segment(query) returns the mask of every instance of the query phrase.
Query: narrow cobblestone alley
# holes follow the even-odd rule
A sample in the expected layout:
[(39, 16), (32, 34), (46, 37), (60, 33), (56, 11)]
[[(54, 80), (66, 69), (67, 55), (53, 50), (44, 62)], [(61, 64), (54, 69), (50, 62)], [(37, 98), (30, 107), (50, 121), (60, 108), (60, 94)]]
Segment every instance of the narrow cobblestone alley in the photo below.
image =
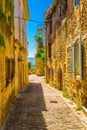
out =
[(3, 129), (4, 130), (86, 130), (83, 125), (77, 117), (78, 116), (74, 115), (72, 111), (58, 94), (46, 84), (42, 81), (43, 79), (43, 77), (38, 77), (34, 75), (30, 76), (30, 81), (29, 85), (26, 86), (26, 88), (24, 88), (18, 96), (13, 103), (12, 107), (7, 120)]

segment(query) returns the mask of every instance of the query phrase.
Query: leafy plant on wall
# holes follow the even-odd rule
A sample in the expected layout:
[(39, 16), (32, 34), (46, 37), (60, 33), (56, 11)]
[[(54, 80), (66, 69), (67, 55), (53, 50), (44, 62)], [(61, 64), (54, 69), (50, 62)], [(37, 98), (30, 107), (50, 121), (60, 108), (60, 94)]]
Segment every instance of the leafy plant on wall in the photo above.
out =
[(36, 54), (35, 57), (40, 59), (42, 63), (45, 63), (45, 49), (42, 48), (40, 49), (39, 50)]
[[(11, 0), (5, 0), (5, 12), (7, 12), (8, 16), (9, 25), (10, 29), (13, 27), (14, 23), (14, 12), (13, 1)], [(6, 13), (3, 12), (3, 8), (2, 1), (0, 0), (0, 26), (2, 22), (5, 18), (6, 21)]]
[(6, 19), (6, 17), (3, 11), (2, 4), (1, 0), (0, 1), (0, 25), (1, 27), (2, 20), (5, 19)]
[(2, 47), (6, 48), (5, 41), (4, 42), (4, 38), (0, 33), (0, 46), (4, 46)]
[(36, 42), (41, 43), (42, 43), (43, 39), (42, 40), (42, 35), (40, 34), (36, 34), (35, 37)]
[(28, 69), (31, 69), (31, 62), (28, 62)]
[(8, 19), (9, 23), (11, 29), (12, 28), (14, 24), (14, 10), (13, 1), (11, 0), (5, 0), (5, 4), (6, 12), (8, 12), (8, 16), (9, 14)]

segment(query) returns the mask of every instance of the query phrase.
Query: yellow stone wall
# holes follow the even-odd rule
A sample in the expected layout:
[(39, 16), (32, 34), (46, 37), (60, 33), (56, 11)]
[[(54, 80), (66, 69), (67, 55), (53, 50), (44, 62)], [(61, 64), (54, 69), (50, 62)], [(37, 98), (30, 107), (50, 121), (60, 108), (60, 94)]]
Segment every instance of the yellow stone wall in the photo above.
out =
[(36, 58), (36, 75), (40, 76), (38, 75), (44, 75), (44, 62), (43, 64), (39, 58)]
[[(0, 26), (0, 34), (4, 36), (4, 39), (6, 47), (5, 49), (3, 46), (0, 46), (0, 129), (3, 124), (6, 117), (11, 106), (11, 104), (15, 96), (17, 96), (17, 95), (23, 87), (28, 81), (28, 59), (27, 42), (26, 33), (22, 33), (26, 31), (26, 21), (20, 20), (19, 19), (14, 17), (14, 28), (9, 29), (8, 21), (7, 19), (5, 20), (2, 22), (2, 26)], [(18, 1), (17, 5), (19, 10), (20, 5), (23, 5), (22, 6), (22, 13), (20, 8), (20, 11), (20, 16), (21, 15), (26, 18), (26, 16), (28, 20), (29, 19), (29, 15), (28, 8), (26, 2), (28, 1), (15, 0)], [(9, 59), (8, 62), (11, 62), (9, 68), (7, 69), (11, 69), (10, 73), (7, 74), (11, 76), (10, 79), (7, 85), (6, 78), (7, 77), (6, 70), (7, 64), (6, 64), (7, 59)], [(5, 12), (5, 0), (2, 0), (3, 10), (6, 16), (8, 19), (9, 13)], [(22, 31), (19, 29), (21, 24), (19, 23), (23, 22)], [(17, 15), (16, 13), (19, 13), (19, 12), (15, 12), (15, 15), (16, 17)], [(12, 73), (14, 71), (14, 75), (12, 78)], [(13, 66), (14, 70), (10, 67)], [(12, 60), (14, 61), (12, 65)], [(20, 4), (20, 2), (24, 2), (22, 3)], [(15, 4), (14, 7), (15, 9)], [(16, 26), (15, 23), (16, 22)], [(13, 0), (12, 1), (13, 3)], [(16, 21), (15, 20), (16, 18)], [(18, 31), (19, 30), (21, 31)], [(18, 35), (15, 35), (16, 34)]]
[[(24, 1), (18, 0), (16, 0), (14, 3), (15, 9), (15, 13), (14, 11), (15, 16), (14, 18), (15, 34), (15, 62), (16, 60), (15, 65), (15, 74), (16, 79), (17, 83), (16, 81), (16, 87), (18, 88), (15, 88), (16, 94), (17, 95), (20, 90), (21, 90), (25, 83), (26, 84), (28, 81), (28, 52), (27, 48), (28, 44), (27, 46), (26, 30), (26, 21), (28, 19), (29, 19), (29, 13), (27, 7), (28, 9), (26, 2), (28, 1), (22, 0)], [(20, 18), (25, 18), (26, 20), (21, 19), (18, 19)], [(20, 17), (18, 18), (15, 17), (18, 17)]]
[[(45, 71), (45, 66), (43, 62), (42, 64), (42, 61), (38, 58), (36, 58), (36, 73), (35, 71), (36, 75), (44, 75)], [(39, 45), (40, 44), (42, 44), (37, 42), (36, 45), (36, 52), (38, 52), (40, 48)]]
[[(7, 32), (7, 34), (4, 34), (2, 31), (2, 35), (3, 34), (6, 46), (6, 48), (2, 47), (0, 47), (0, 100), (1, 100), (0, 104), (1, 102), (0, 106), (1, 104), (0, 109), (1, 116), (0, 120), (1, 118), (0, 123), (0, 127), (2, 124), (2, 123), (6, 116), (8, 112), (11, 101), (13, 99), (14, 95), (15, 79), (16, 78), (11, 79), (9, 82), (8, 86), (6, 86), (6, 75), (5, 71), (6, 63), (5, 65), (6, 61), (6, 58), (13, 59), (14, 59), (14, 55), (13, 54), (14, 50), (13, 43), (13, 35), (9, 36), (11, 35), (8, 36), (9, 32), (10, 31), (6, 30)], [(8, 42), (8, 40), (10, 37), (10, 42)]]
[[(9, 24), (7, 19), (3, 20), (3, 21), (0, 20), (1, 23), (0, 28), (0, 33), (4, 38), (6, 48), (5, 48), (2, 46), (0, 46), (0, 129), (2, 125), (4, 120), (5, 119), (7, 114), (9, 110), (10, 104), (14, 96), (15, 79), (14, 77), (9, 80), (9, 84), (7, 86), (6, 83), (6, 74), (5, 70), (6, 66), (6, 58), (11, 59), (9, 60), (14, 59), (14, 35), (13, 28), (11, 29), (9, 29)], [(9, 13), (6, 13), (5, 10), (5, 1), (3, 0), (2, 3), (3, 12), (5, 13), (6, 18), (9, 16)]]
[[(66, 14), (63, 19), (63, 15), (59, 20), (60, 20), (59, 27), (56, 26), (59, 24), (54, 22), (57, 20), (55, 20), (54, 19), (53, 24), (55, 23), (56, 27), (55, 32), (56, 30), (56, 34), (55, 38), (52, 38), (53, 33), (50, 37), (49, 34), (48, 36), (49, 28), (48, 22), (46, 25), (46, 52), (47, 55), (46, 60), (46, 76), (47, 82), (48, 82), (53, 86), (63, 91), (67, 91), (68, 94), (70, 98), (76, 102), (80, 102), (82, 106), (87, 104), (87, 63), (87, 31), (86, 33), (87, 27), (87, 16), (86, 18), (87, 10), (87, 1), (85, 0), (80, 0), (80, 4), (77, 6), (74, 5), (73, 1), (68, 2), (68, 6), (69, 4)], [(71, 43), (74, 42), (76, 47), (76, 44), (81, 34), (82, 38), (82, 59), (83, 57), (82, 63), (82, 67), (83, 73), (82, 78), (79, 77), (81, 76), (76, 74), (77, 66), (75, 66), (75, 74), (73, 77), (72, 72), (72, 58), (71, 47)], [(54, 18), (56, 14), (56, 9), (58, 8), (58, 4), (56, 4), (55, 8), (55, 12), (52, 8), (46, 13), (48, 13), (46, 17), (49, 18), (47, 19)], [(50, 38), (51, 37), (51, 55), (52, 55), (50, 59), (48, 56), (49, 47), (48, 43), (50, 43), (50, 41), (49, 36)], [(65, 23), (63, 22), (64, 18), (66, 18), (66, 22)], [(75, 54), (76, 56), (76, 51)], [(59, 22), (58, 20), (57, 22)], [(54, 26), (53, 27), (54, 29)]]

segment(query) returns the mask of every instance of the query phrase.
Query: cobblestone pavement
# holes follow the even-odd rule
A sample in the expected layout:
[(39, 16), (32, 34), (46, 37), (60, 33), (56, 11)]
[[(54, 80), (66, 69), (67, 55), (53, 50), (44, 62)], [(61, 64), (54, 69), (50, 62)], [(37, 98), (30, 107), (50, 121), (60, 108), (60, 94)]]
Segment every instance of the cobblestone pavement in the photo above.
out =
[(7, 120), (3, 129), (4, 130), (85, 130), (87, 129), (83, 127), (83, 125), (77, 117), (71, 110), (58, 93), (56, 93), (57, 90), (54, 91), (51, 87), (43, 82), (43, 77), (38, 77), (34, 75), (33, 75), (31, 76), (30, 77), (30, 81), (29, 85), (26, 86), (26, 88), (24, 88), (15, 100), (13, 104), (12, 108), (10, 112)]

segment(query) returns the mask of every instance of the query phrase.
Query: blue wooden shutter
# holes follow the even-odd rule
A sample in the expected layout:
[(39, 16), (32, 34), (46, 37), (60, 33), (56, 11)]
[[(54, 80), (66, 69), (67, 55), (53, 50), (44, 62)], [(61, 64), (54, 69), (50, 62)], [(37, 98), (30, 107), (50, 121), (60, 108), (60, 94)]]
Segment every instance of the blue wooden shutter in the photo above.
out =
[(79, 66), (80, 70), (79, 75), (80, 73), (80, 78), (82, 78), (82, 36), (80, 34), (79, 39)]
[(75, 7), (77, 5), (79, 5), (80, 1), (81, 0), (74, 0)]
[(72, 57), (72, 75), (75, 75), (75, 43), (73, 41), (71, 45)]

